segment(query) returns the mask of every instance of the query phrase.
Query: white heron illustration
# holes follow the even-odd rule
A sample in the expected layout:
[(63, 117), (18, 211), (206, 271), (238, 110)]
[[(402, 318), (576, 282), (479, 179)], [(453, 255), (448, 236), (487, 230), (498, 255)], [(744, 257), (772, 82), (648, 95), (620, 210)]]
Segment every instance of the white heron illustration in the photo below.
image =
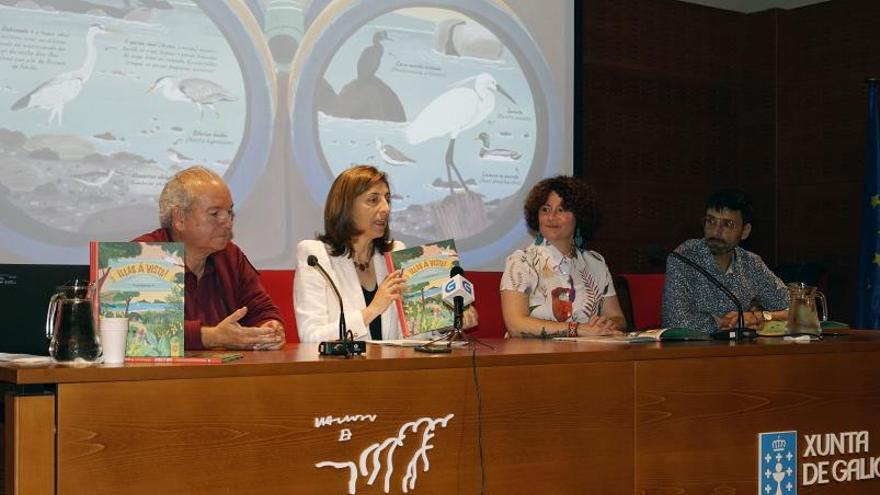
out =
[(219, 119), (219, 113), (213, 105), (218, 102), (231, 101), (237, 100), (224, 87), (207, 79), (199, 78), (186, 78), (178, 81), (169, 76), (162, 76), (154, 81), (144, 93), (149, 94), (157, 89), (161, 89), (161, 94), (165, 99), (174, 102), (194, 103), (200, 111), (200, 117), (204, 117), (204, 107), (211, 109)]
[[(476, 76), (460, 81), (429, 103), (405, 130), (406, 139), (411, 144), (418, 144), (431, 139), (441, 137), (449, 137), (449, 142), (445, 158), (449, 183), (452, 183), (451, 171), (454, 171), (465, 190), (469, 191), (454, 161), (454, 152), (455, 140), (460, 133), (476, 126), (495, 110), (495, 92), (502, 94), (514, 104), (515, 100), (500, 86), (491, 74), (482, 73)], [(462, 85), (474, 81), (473, 88)]]
[(481, 148), (479, 152), (480, 158), (484, 160), (497, 161), (516, 161), (520, 159), (522, 155), (520, 152), (514, 150), (501, 148), (491, 148), (491, 143), (489, 134), (485, 132), (482, 132), (474, 139), (481, 140)]
[(75, 99), (80, 93), (90, 78), (95, 67), (97, 55), (95, 45), (95, 37), (101, 34), (111, 33), (111, 30), (100, 24), (91, 25), (86, 34), (86, 56), (82, 66), (78, 69), (60, 74), (46, 81), (18, 100), (10, 108), (14, 111), (32, 107), (51, 110), (48, 121), (49, 125), (57, 117), (57, 124), (61, 126), (64, 105)]

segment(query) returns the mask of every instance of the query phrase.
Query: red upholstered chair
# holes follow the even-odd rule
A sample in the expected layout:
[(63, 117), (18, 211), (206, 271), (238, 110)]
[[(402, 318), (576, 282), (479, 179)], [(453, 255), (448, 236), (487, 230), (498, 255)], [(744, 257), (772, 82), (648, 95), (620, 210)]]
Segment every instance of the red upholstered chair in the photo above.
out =
[[(476, 295), (475, 306), (479, 313), (479, 324), (472, 334), (482, 338), (499, 338), (504, 336), (505, 330), (501, 314), (499, 286), (502, 272), (468, 272), (467, 277), (474, 284)], [(260, 280), (264, 288), (280, 310), (285, 328), (288, 342), (299, 342), (296, 327), (293, 297), (293, 282), (295, 274), (293, 270), (260, 270)]]
[(479, 324), (471, 334), (479, 338), (502, 338), (505, 333), (505, 329), (501, 312), (500, 293), (499, 288), (502, 272), (484, 272), (468, 271), (465, 276), (474, 284), (475, 292), (475, 300), (474, 305), (478, 312)]
[(630, 330), (641, 330), (661, 327), (662, 298), (665, 274), (659, 273), (657, 274), (620, 274), (615, 277), (615, 286), (622, 308), (627, 319)]
[(298, 332), (297, 334), (293, 302), (293, 282), (295, 273), (294, 270), (260, 270), (260, 281), (264, 288), (280, 311), (285, 328), (286, 338), (287, 342), (298, 342)]

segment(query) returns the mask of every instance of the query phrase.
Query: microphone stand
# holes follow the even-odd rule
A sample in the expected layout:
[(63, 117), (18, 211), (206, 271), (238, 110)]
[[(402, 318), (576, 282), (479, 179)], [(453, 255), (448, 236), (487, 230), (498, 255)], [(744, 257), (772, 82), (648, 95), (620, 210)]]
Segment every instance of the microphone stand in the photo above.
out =
[(318, 269), (331, 286), (340, 306), (339, 323), (339, 339), (335, 341), (328, 341), (320, 342), (318, 347), (320, 355), (344, 355), (346, 359), (351, 358), (353, 354), (363, 354), (366, 349), (366, 343), (363, 341), (358, 341), (354, 340), (352, 332), (347, 330), (344, 314), (344, 308), (341, 296), (335, 284), (313, 254), (307, 258), (308, 265)]
[[(464, 309), (462, 296), (455, 296), (453, 299), (454, 320), (452, 329), (446, 334), (428, 343), (418, 347), (415, 349), (422, 352), (437, 353), (447, 353), (451, 352), (453, 342), (463, 342), (467, 345), (480, 344), (494, 351), (496, 349), (491, 345), (486, 343), (476, 337), (465, 334), (462, 328), (463, 324), (463, 315)], [(439, 342), (445, 342), (445, 344), (436, 345)]]
[[(757, 337), (756, 331), (745, 326), (744, 312), (742, 304), (735, 295), (714, 276), (702, 267), (689, 258), (675, 251), (671, 251), (671, 256), (682, 262), (701, 273), (704, 277), (720, 289), (731, 302), (735, 305), (738, 315), (737, 327), (732, 330), (736, 341), (741, 341), (747, 339), (753, 339)], [(710, 337), (717, 339), (729, 339), (730, 330), (724, 331), (719, 330), (715, 332), (710, 332)]]

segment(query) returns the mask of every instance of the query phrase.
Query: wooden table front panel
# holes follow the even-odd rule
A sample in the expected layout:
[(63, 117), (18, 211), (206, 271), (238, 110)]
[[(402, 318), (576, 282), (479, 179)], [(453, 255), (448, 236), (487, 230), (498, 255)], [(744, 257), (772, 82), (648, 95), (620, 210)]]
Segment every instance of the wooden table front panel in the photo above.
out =
[[(758, 494), (758, 433), (796, 430), (798, 438), (798, 484), (802, 485), (801, 458), (805, 450), (803, 435), (869, 430), (872, 445), (868, 454), (846, 455), (834, 458), (874, 457), (880, 455), (880, 385), (877, 353), (816, 354), (646, 361), (636, 363), (637, 412), (636, 429), (636, 493), (647, 495), (686, 494)], [(880, 479), (798, 487), (798, 493), (832, 494), (836, 495), (880, 493)]]
[[(431, 468), (420, 462), (412, 485), (417, 493), (479, 493), (481, 482), (474, 378), (471, 368), (455, 368), (319, 374), (59, 384), (58, 389), (58, 494), (66, 494), (329, 493), (349, 493), (349, 468), (315, 467), (319, 461), (355, 462), (369, 445), (394, 437), (405, 423), (424, 418), (441, 418), (454, 413), (445, 426), (436, 425), (424, 456)], [(482, 403), (483, 449), (488, 493), (633, 493), (633, 363), (606, 363), (488, 367), (478, 369)], [(388, 492), (400, 494), (409, 463), (427, 430), (425, 423), (408, 432), (394, 454)], [(354, 478), (355, 493), (382, 493), (389, 462), (383, 461), (372, 487), (361, 473)], [(315, 428), (315, 417), (376, 414), (376, 420)], [(340, 442), (343, 428), (350, 430), (351, 438)]]
[(4, 478), (3, 493), (10, 495), (37, 495), (55, 493), (53, 462), (55, 450), (54, 441), (55, 401), (52, 395), (20, 396), (9, 394), (4, 399), (5, 410), (4, 415), (3, 452), (4, 470), (7, 474)]

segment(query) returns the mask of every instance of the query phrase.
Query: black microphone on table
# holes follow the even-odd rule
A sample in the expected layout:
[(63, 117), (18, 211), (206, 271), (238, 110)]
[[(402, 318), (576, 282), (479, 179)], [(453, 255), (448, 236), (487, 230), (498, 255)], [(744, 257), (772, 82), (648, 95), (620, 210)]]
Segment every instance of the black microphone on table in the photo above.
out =
[(366, 342), (362, 341), (354, 340), (345, 323), (344, 310), (342, 299), (337, 287), (325, 270), (320, 264), (315, 255), (309, 255), (307, 259), (307, 263), (310, 267), (317, 268), (330, 285), (338, 301), (340, 307), (339, 322), (339, 339), (334, 341), (328, 341), (320, 342), (318, 347), (320, 355), (342, 355), (349, 357), (353, 354), (361, 354), (365, 352), (366, 348)]
[(453, 328), (457, 331), (461, 332), (464, 308), (474, 302), (474, 290), (473, 285), (468, 279), (464, 277), (464, 270), (459, 266), (455, 266), (451, 269), (450, 278), (443, 286), (443, 294), (442, 298), (445, 303), (453, 307), (454, 315), (454, 323)]
[(741, 340), (748, 339), (753, 339), (757, 337), (757, 332), (753, 329), (745, 327), (745, 322), (743, 306), (736, 296), (713, 275), (691, 259), (675, 251), (671, 251), (671, 256), (699, 272), (723, 292), (727, 298), (731, 300), (737, 309), (738, 316), (737, 327), (730, 330), (719, 330), (709, 334), (711, 338), (724, 340), (729, 339)]

